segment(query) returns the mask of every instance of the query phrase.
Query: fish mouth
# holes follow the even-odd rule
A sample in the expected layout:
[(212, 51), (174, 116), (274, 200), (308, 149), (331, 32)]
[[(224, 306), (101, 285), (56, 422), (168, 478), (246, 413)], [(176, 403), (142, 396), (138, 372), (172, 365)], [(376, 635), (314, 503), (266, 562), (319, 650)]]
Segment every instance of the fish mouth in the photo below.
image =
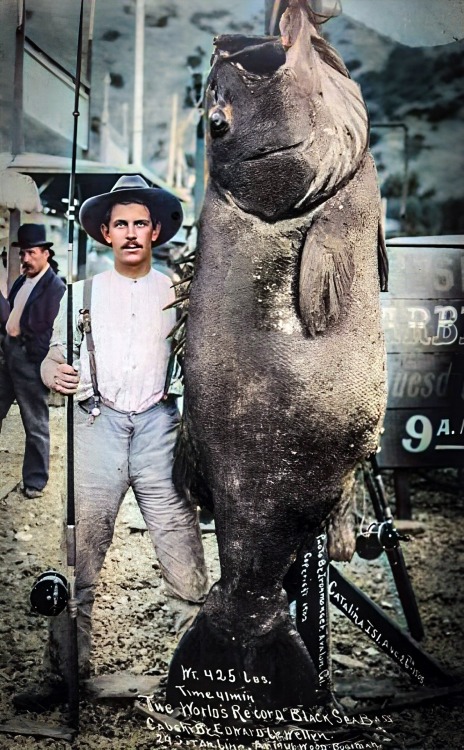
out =
[(241, 160), (243, 164), (246, 163), (261, 160), (273, 155), (284, 153), (286, 154), (290, 151), (295, 151), (301, 148), (306, 143), (306, 139), (293, 144), (289, 145), (271, 149), (265, 151), (259, 152), (245, 159)]

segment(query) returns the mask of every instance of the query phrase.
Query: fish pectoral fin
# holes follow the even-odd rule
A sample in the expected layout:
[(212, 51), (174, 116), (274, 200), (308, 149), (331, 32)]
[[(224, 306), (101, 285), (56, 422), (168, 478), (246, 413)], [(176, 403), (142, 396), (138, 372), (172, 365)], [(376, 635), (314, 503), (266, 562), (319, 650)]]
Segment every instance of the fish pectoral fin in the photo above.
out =
[(300, 315), (309, 333), (313, 336), (325, 330), (339, 319), (348, 296), (352, 284), (354, 273), (354, 265), (351, 253), (341, 239), (336, 234), (331, 236), (325, 226), (326, 220), (312, 226), (307, 236), (301, 257), (299, 283), (299, 295)]

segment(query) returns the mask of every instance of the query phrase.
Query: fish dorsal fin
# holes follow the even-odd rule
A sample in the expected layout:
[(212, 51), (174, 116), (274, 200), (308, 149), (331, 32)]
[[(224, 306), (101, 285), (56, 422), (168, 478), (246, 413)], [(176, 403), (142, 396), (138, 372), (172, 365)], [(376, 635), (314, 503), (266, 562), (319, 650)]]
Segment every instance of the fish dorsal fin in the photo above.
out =
[(289, 78), (305, 82), (304, 97), (313, 102), (312, 116), (308, 124), (308, 133), (311, 141), (307, 156), (313, 176), (305, 192), (295, 206), (297, 210), (305, 209), (328, 197), (343, 185), (356, 171), (364, 158), (368, 145), (368, 114), (358, 85), (350, 79), (348, 72), (337, 52), (319, 35), (317, 19), (302, 0), (292, 0), (281, 19), (281, 41), (286, 53), (286, 62), (282, 69), (289, 73)]
[(176, 265), (180, 280), (172, 284), (175, 290), (176, 296), (175, 300), (163, 309), (177, 308), (177, 320), (173, 328), (171, 329), (166, 338), (171, 340), (171, 353), (182, 359), (184, 354), (186, 335), (186, 325), (188, 317), (188, 310), (190, 283), (193, 277), (196, 250), (190, 250), (187, 244), (181, 250), (180, 258), (171, 265)]

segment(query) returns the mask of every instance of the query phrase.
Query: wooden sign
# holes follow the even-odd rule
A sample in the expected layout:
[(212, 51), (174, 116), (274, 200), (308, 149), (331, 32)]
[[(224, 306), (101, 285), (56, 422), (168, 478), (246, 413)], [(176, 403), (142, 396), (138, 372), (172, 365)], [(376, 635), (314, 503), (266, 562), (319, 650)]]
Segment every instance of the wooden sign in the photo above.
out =
[(378, 458), (381, 468), (432, 467), (464, 467), (464, 237), (452, 238), (398, 238), (387, 243), (390, 266), (389, 292), (381, 296), (382, 311), (387, 353), (388, 387), (388, 401), (380, 452)]

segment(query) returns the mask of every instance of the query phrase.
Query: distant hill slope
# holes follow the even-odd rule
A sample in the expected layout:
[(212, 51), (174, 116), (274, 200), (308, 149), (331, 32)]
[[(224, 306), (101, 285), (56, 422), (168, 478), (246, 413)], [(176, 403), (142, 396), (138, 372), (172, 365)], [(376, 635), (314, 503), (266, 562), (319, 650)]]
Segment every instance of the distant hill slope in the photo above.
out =
[[(207, 71), (213, 47), (213, 37), (220, 33), (264, 33), (264, 3), (260, 0), (236, 0), (232, 3), (221, 0), (177, 0), (163, 3), (158, 0), (146, 0), (145, 44), (144, 157), (149, 165), (163, 176), (166, 169), (168, 153), (172, 95), (178, 93), (180, 108), (184, 105), (188, 86), (192, 80), (192, 71)], [(129, 128), (131, 124), (133, 96), (135, 0), (98, 0), (96, 10), (92, 84), (93, 88), (92, 112), (94, 133), (92, 140), (92, 150), (95, 157), (99, 149), (98, 129), (102, 111), (103, 81), (105, 74), (110, 73), (112, 83), (110, 97), (112, 125), (122, 131), (122, 105), (125, 101), (129, 106)], [(191, 105), (179, 112), (179, 121), (185, 121), (189, 114), (193, 114)], [(189, 147), (193, 147), (192, 141), (195, 130), (195, 117), (189, 129), (190, 135)]]
[(464, 151), (461, 145), (464, 141), (464, 44), (460, 42), (436, 47), (412, 48), (396, 43), (358, 23), (342, 17), (329, 21), (326, 36), (342, 55), (354, 79), (360, 84), (370, 112), (372, 126), (371, 146), (377, 165), (384, 194), (389, 197), (389, 214), (398, 218), (404, 169), (404, 131), (401, 127), (379, 128), (377, 124), (401, 123), (407, 127), (408, 141), (407, 167), (409, 175), (408, 191), (409, 195), (407, 216), (403, 228), (409, 233), (441, 233), (464, 232), (464, 187), (463, 183)]
[[(410, 233), (464, 232), (464, 188), (462, 182), (464, 155), (464, 84), (463, 42), (431, 48), (408, 48), (343, 15), (324, 24), (323, 33), (340, 52), (354, 79), (359, 82), (368, 105), (372, 122), (371, 143), (384, 193), (389, 198), (388, 211), (392, 218), (399, 217), (404, 167), (404, 130), (400, 127), (378, 128), (378, 123), (400, 123), (407, 126), (409, 186), (408, 216), (402, 228)], [(165, 176), (168, 158), (172, 95), (177, 92), (179, 99), (179, 125), (185, 129), (184, 147), (188, 165), (193, 165), (196, 116), (188, 91), (194, 70), (207, 72), (215, 34), (240, 32), (259, 34), (264, 33), (264, 0), (236, 0), (232, 3), (225, 0), (146, 0), (144, 130), (144, 161), (161, 176)], [(111, 82), (109, 96), (111, 126), (119, 132), (123, 132), (123, 105), (127, 104), (129, 133), (132, 126), (134, 78), (134, 56), (135, 0), (97, 0), (93, 49), (91, 114), (92, 126), (90, 158), (99, 159), (104, 76), (109, 73)], [(55, 33), (53, 26), (48, 29), (42, 25), (42, 35)]]

